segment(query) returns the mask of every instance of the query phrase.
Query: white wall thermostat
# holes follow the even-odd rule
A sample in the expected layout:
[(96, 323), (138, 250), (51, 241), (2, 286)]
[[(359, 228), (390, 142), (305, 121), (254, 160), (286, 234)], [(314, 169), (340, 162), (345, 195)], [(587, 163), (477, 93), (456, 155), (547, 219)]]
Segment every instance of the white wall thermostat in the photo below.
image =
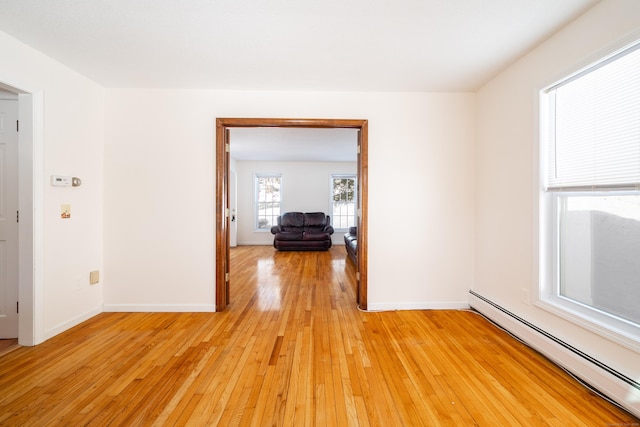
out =
[(66, 176), (60, 176), (52, 175), (51, 178), (51, 185), (54, 186), (68, 187), (72, 186), (72, 177)]
[(69, 187), (71, 186), (76, 187), (80, 186), (82, 183), (81, 179), (77, 177), (64, 176), (52, 175), (51, 178), (51, 186)]

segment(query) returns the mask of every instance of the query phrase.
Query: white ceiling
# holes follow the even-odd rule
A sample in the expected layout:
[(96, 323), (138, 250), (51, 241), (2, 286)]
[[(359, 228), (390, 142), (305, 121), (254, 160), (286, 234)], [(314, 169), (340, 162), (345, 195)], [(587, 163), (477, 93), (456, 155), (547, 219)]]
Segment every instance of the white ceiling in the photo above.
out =
[(264, 128), (263, 128), (232, 128), (231, 132), (230, 143), (231, 150), (230, 155), (237, 160), (246, 161), (254, 160), (271, 161), (300, 161), (355, 162), (357, 157), (357, 130), (353, 129)]
[[(108, 88), (166, 88), (274, 90), (467, 92), (475, 90), (502, 69), (598, 2), (594, 0), (0, 0), (0, 30), (31, 46)], [(355, 131), (340, 129), (254, 129), (232, 129), (232, 157), (246, 160), (355, 161)]]
[(0, 30), (45, 53), (106, 87), (272, 90), (396, 91), (474, 91), (496, 73), (595, 4), (594, 0), (0, 0)]

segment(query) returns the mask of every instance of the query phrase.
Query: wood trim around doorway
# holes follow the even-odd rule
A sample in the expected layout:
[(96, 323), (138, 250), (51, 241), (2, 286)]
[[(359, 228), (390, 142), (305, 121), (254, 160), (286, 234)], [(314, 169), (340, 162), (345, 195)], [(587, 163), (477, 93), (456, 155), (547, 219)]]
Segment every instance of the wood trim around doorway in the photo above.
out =
[(367, 310), (367, 281), (368, 261), (367, 257), (368, 237), (368, 120), (321, 119), (261, 118), (216, 118), (216, 125), (216, 241), (216, 311), (224, 311), (230, 302), (229, 279), (229, 253), (230, 249), (229, 230), (230, 219), (228, 214), (229, 204), (229, 151), (227, 147), (231, 144), (229, 129), (234, 128), (269, 127), (296, 128), (350, 128), (359, 130), (359, 145), (357, 178), (359, 201), (357, 263), (357, 270), (359, 278), (357, 285), (357, 304), (363, 310)]

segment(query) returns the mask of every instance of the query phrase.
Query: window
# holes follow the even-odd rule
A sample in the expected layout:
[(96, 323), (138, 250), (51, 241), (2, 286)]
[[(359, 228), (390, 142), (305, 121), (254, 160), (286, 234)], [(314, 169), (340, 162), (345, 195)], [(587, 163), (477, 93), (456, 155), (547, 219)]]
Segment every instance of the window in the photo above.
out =
[(269, 231), (273, 225), (277, 225), (277, 219), (280, 214), (281, 200), (281, 190), (282, 178), (281, 174), (256, 174), (255, 179), (256, 190), (255, 194), (256, 220), (256, 230), (261, 231)]
[(332, 224), (335, 229), (347, 229), (352, 226), (356, 226), (356, 175), (343, 175), (331, 174), (331, 202)]
[(640, 344), (640, 43), (636, 43), (546, 89), (542, 94), (543, 149), (541, 159), (543, 181), (541, 211), (541, 300), (582, 323), (587, 322), (611, 336), (610, 332)]

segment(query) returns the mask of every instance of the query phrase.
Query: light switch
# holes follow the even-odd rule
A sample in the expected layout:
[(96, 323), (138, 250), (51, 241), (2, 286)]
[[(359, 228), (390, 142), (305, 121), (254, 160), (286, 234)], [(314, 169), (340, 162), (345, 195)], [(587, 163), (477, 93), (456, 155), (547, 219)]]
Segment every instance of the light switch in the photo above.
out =
[(62, 204), (61, 207), (61, 218), (64, 219), (68, 219), (71, 217), (70, 204)]

